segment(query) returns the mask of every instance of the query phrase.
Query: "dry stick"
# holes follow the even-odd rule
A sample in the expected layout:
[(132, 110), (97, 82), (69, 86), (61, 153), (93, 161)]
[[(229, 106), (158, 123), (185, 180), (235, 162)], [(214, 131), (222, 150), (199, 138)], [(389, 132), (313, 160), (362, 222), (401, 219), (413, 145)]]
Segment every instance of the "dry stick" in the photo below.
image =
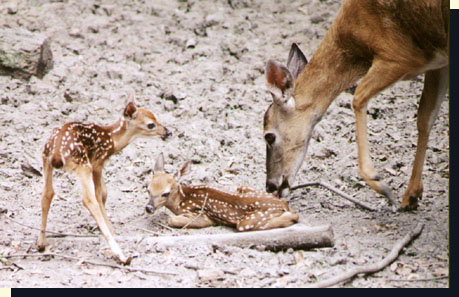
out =
[(352, 197), (333, 187), (325, 183), (321, 182), (311, 182), (309, 183), (302, 184), (291, 188), (292, 191), (297, 189), (300, 188), (312, 186), (316, 186), (318, 185), (324, 187), (337, 194), (361, 207), (370, 211), (377, 211), (377, 209), (376, 209), (371, 206)]
[(60, 254), (50, 253), (45, 253), (41, 254), (18, 254), (2, 256), (2, 258), (26, 257), (40, 257), (49, 256), (60, 257), (65, 259), (77, 261), (81, 263), (84, 263), (97, 266), (104, 266), (119, 269), (131, 271), (136, 272), (152, 273), (160, 275), (178, 275), (175, 273), (165, 272), (147, 269), (140, 268), (136, 268), (104, 263), (99, 263), (86, 260), (83, 260), (79, 258)]
[(413, 279), (390, 279), (387, 281), (400, 282), (410, 282), (427, 281), (436, 281), (444, 279), (449, 278), (449, 276), (442, 276), (438, 277), (431, 278)]
[[(48, 233), (55, 234), (47, 237), (98, 237), (98, 235), (82, 235), (76, 234), (62, 233), (50, 231), (46, 231), (46, 233)], [(7, 216), (3, 216), (6, 218), (11, 221), (15, 223), (31, 229), (37, 230), (41, 230), (41, 229), (24, 224), (12, 219)]]
[[(162, 227), (171, 231), (176, 231), (176, 230), (166, 225), (159, 222), (153, 222), (156, 224)], [(152, 232), (154, 231), (149, 231)]]
[(374, 273), (380, 271), (394, 261), (398, 256), (401, 250), (409, 243), (414, 239), (419, 236), (423, 229), (424, 225), (425, 224), (419, 223), (414, 230), (410, 232), (401, 240), (395, 244), (393, 248), (389, 254), (385, 258), (379, 262), (372, 264), (360, 267), (356, 267), (342, 274), (320, 282), (319, 282), (309, 287), (320, 288), (329, 287), (336, 284), (349, 279), (361, 273), (368, 274)]
[(206, 195), (202, 206), (200, 211), (198, 215), (192, 219), (192, 220), (182, 227), (182, 229), (186, 228), (188, 226), (198, 218), (202, 215), (204, 209), (207, 201), (208, 195)]

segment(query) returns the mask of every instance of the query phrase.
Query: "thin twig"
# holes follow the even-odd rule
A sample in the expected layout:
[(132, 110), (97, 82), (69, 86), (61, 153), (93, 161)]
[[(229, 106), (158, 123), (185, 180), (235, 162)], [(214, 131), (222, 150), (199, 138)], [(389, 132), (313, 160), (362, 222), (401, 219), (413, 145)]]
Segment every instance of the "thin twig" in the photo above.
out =
[(324, 187), (333, 192), (354, 203), (361, 207), (370, 211), (378, 211), (375, 208), (350, 196), (339, 190), (333, 187), (332, 186), (322, 182), (309, 182), (311, 183), (307, 183), (295, 186), (291, 188), (292, 191), (300, 188), (312, 186), (320, 186)]
[(433, 281), (442, 280), (447, 278), (450, 276), (442, 276), (438, 277), (429, 278), (415, 279), (388, 279), (388, 281), (399, 282), (409, 282), (426, 281)]
[(356, 267), (340, 275), (331, 278), (327, 280), (322, 281), (312, 285), (311, 287), (320, 288), (329, 287), (344, 281), (350, 279), (359, 274), (369, 274), (377, 272), (383, 269), (391, 263), (396, 259), (403, 248), (414, 239), (417, 238), (422, 231), (425, 224), (419, 223), (414, 230), (410, 232), (398, 242), (394, 246), (390, 253), (382, 260), (376, 263), (360, 267)]
[(193, 222), (199, 217), (201, 216), (205, 207), (207, 201), (208, 195), (208, 193), (205, 197), (203, 204), (199, 213), (199, 214), (190, 221), (185, 225), (181, 228), (183, 229), (190, 225)]
[(156, 224), (171, 231), (175, 231), (173, 232), (177, 231), (175, 229), (168, 226), (159, 222), (153, 222)]
[(137, 229), (140, 230), (147, 232), (151, 234), (156, 234), (157, 232), (143, 228), (139, 227), (135, 228)]
[(124, 270), (135, 272), (139, 271), (140, 272), (148, 273), (152, 273), (160, 275), (178, 275), (175, 273), (165, 272), (148, 269), (140, 268), (136, 268), (130, 267), (111, 264), (93, 262), (87, 260), (83, 260), (79, 258), (60, 254), (50, 253), (45, 253), (41, 254), (21, 254), (5, 255), (1, 258), (28, 257), (44, 257), (48, 256), (59, 257), (70, 260), (79, 261), (77, 262), (98, 266), (104, 266)]
[[(47, 237), (98, 237), (98, 235), (87, 235), (73, 234), (56, 232), (50, 231), (46, 231), (46, 233), (53, 234), (55, 235), (50, 235)], [(38, 228), (24, 224), (13, 219), (7, 216), (4, 216), (4, 217), (13, 222), (22, 226), (32, 229), (36, 230), (40, 230), (40, 228)]]

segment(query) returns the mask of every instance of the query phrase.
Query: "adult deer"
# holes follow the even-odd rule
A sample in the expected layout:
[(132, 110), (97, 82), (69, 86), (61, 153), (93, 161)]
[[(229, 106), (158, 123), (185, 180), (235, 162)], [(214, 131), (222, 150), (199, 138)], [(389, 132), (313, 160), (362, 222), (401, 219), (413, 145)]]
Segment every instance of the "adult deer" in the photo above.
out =
[(202, 228), (214, 225), (224, 225), (235, 226), (238, 231), (244, 231), (263, 230), (290, 226), (298, 221), (299, 216), (290, 208), (286, 202), (269, 193), (256, 191), (246, 187), (239, 187), (237, 193), (230, 193), (205, 186), (188, 186), (179, 182), (180, 178), (188, 172), (188, 166), (189, 162), (185, 163), (181, 170), (174, 176), (164, 172), (164, 159), (162, 153), (157, 159), (154, 168), (154, 173), (149, 188), (151, 198), (145, 210), (150, 213), (164, 205), (176, 215), (169, 218), (168, 224), (173, 227), (179, 227)]
[(159, 123), (151, 112), (145, 109), (137, 107), (131, 94), (121, 117), (115, 124), (108, 126), (101, 126), (76, 122), (67, 123), (60, 128), (55, 128), (51, 136), (45, 145), (42, 156), (44, 172), (44, 187), (41, 204), (42, 212), (41, 230), (38, 240), (38, 251), (44, 251), (46, 243), (46, 228), (49, 209), (54, 193), (52, 178), (53, 169), (61, 168), (78, 176), (82, 188), (83, 204), (95, 219), (99, 228), (109, 245), (116, 261), (122, 264), (129, 264), (132, 257), (126, 257), (114, 238), (114, 231), (105, 209), (107, 194), (106, 187), (102, 177), (102, 171), (105, 163), (110, 156), (117, 153), (138, 137), (147, 137), (160, 136), (164, 141), (170, 134), (167, 129)]
[(334, 99), (343, 91), (362, 79), (355, 92), (352, 104), (355, 115), (360, 174), (369, 186), (389, 199), (390, 203), (395, 204), (395, 199), (390, 188), (383, 182), (375, 170), (370, 157), (367, 136), (367, 123), (366, 114), (368, 101), (378, 93), (400, 80), (411, 79), (425, 72), (425, 81), (417, 115), (418, 141), (412, 172), (408, 187), (403, 195), (401, 207), (408, 210), (415, 209), (423, 192), (422, 172), (429, 134), (437, 115), (448, 86), (449, 18), (449, 1), (445, 0), (430, 1), (424, 0), (348, 0), (343, 2), (335, 19), (309, 64), (297, 45), (293, 44), (288, 57), (287, 68), (273, 61), (267, 62), (266, 75), (268, 88), (273, 98), (273, 102), (266, 112), (264, 118), (264, 136), (267, 146), (267, 157), (266, 161), (267, 175), (266, 187), (268, 192), (277, 191), (280, 197), (287, 194), (304, 159), (313, 129), (320, 120)]

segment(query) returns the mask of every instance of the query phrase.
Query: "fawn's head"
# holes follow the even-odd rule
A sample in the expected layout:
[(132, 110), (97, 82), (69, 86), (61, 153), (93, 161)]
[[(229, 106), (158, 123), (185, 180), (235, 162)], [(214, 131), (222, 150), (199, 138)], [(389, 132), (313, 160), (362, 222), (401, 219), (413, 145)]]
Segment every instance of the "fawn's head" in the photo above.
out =
[(271, 193), (276, 191), (280, 197), (287, 195), (290, 188), (305, 156), (310, 131), (305, 126), (305, 117), (311, 117), (311, 113), (298, 108), (295, 97), (295, 87), (297, 87), (296, 79), (306, 66), (307, 60), (296, 44), (293, 44), (289, 53), (288, 62), (286, 67), (272, 60), (268, 61), (265, 73), (266, 77), (267, 87), (273, 98), (273, 102), (266, 111), (264, 117), (264, 137), (266, 144), (266, 168), (267, 172), (266, 187), (266, 191)]
[(150, 183), (148, 188), (150, 196), (150, 200), (146, 207), (146, 212), (151, 213), (157, 209), (168, 205), (168, 202), (178, 197), (179, 187), (179, 181), (182, 176), (188, 173), (188, 168), (189, 162), (186, 162), (181, 169), (174, 175), (169, 174), (164, 172), (164, 158), (162, 152), (158, 157), (155, 163), (154, 168), (152, 179)]
[(126, 121), (126, 127), (131, 133), (137, 137), (145, 137), (160, 136), (164, 140), (171, 135), (167, 128), (161, 125), (157, 120), (153, 113), (146, 109), (137, 107), (134, 99), (132, 95), (130, 95), (126, 102), (125, 108), (124, 108), (122, 121)]

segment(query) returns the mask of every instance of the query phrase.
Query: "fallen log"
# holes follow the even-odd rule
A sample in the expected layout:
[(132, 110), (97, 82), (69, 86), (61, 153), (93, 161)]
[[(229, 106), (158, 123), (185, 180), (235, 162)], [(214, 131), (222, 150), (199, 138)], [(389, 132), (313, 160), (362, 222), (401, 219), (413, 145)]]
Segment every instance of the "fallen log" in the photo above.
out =
[(296, 224), (289, 227), (260, 231), (226, 233), (222, 234), (202, 235), (170, 236), (165, 236), (144, 238), (144, 244), (164, 248), (185, 245), (195, 245), (199, 244), (218, 245), (227, 245), (241, 247), (245, 248), (250, 247), (264, 247), (265, 250), (276, 251), (291, 249), (298, 250), (296, 249), (307, 250), (316, 248), (333, 247), (334, 243), (334, 238), (333, 231), (330, 225), (324, 225), (311, 227), (300, 224)]
[(0, 75), (9, 75), (28, 78), (33, 75), (42, 78), (53, 66), (53, 57), (50, 45), (50, 39), (41, 34), (28, 31), (22, 28), (0, 28)]

